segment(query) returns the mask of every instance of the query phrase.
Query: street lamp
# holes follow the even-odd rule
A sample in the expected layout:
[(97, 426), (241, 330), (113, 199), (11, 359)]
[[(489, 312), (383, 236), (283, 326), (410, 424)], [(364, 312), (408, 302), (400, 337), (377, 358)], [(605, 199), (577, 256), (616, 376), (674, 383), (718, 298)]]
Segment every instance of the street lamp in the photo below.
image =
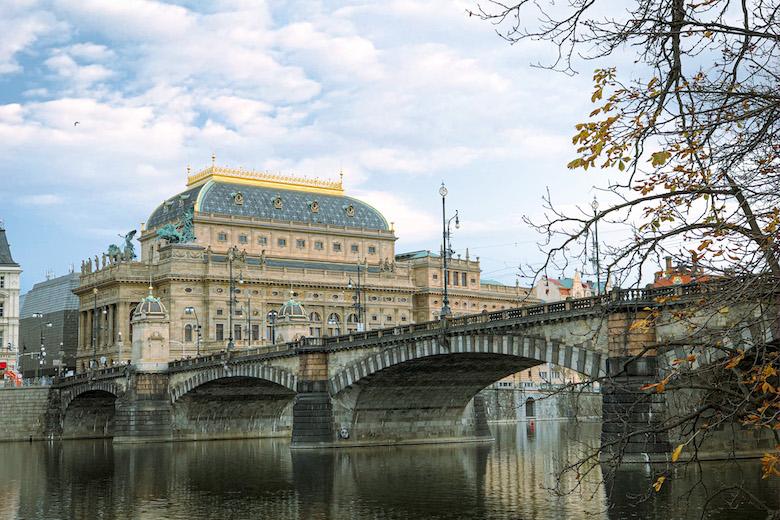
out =
[(594, 226), (593, 251), (595, 256), (593, 260), (595, 265), (597, 295), (601, 295), (600, 278), (600, 258), (599, 251), (598, 228), (598, 212), (599, 204), (595, 195), (591, 204), (591, 206), (594, 212)]
[(459, 220), (458, 211), (456, 210), (455, 215), (448, 220), (446, 217), (446, 203), (445, 201), (448, 191), (443, 181), (439, 191), (442, 201), (442, 222), (443, 226), (442, 237), (442, 268), (443, 296), (442, 307), (440, 313), (440, 319), (445, 319), (451, 315), (451, 310), (449, 306), (448, 291), (448, 278), (447, 262), (450, 251), (449, 241), (450, 237), (450, 225), (453, 219), (457, 230), (459, 227)]
[(97, 368), (97, 346), (96, 342), (97, 330), (97, 301), (98, 289), (93, 287), (93, 292), (94, 300), (93, 298), (92, 333), (91, 339), (93, 352), (92, 359), (90, 363), (92, 368)]
[(278, 313), (276, 310), (271, 310), (267, 315), (270, 324), (271, 330), (271, 343), (275, 345), (275, 324)]
[[(42, 368), (45, 362), (46, 353), (45, 342), (44, 327), (49, 328), (53, 327), (51, 321), (44, 324), (42, 322), (40, 329), (40, 350), (37, 355), (36, 372), (35, 378), (38, 379), (39, 375), (39, 368)], [(41, 313), (35, 313), (40, 315), (37, 317), (42, 317)]]
[[(227, 257), (229, 272), (229, 314), (228, 318), (229, 330), (229, 335), (227, 348), (229, 352), (234, 348), (233, 325), (233, 318), (235, 298), (235, 294), (237, 289), (235, 285), (236, 281), (233, 277), (233, 264), (235, 260), (243, 260), (244, 254), (238, 251), (238, 247), (235, 245), (228, 249)], [(240, 275), (239, 283), (243, 283), (243, 277)]]
[(196, 322), (196, 330), (197, 334), (196, 339), (196, 356), (199, 357), (200, 355), (201, 328), (197, 314), (195, 308), (190, 306), (185, 308), (184, 310), (186, 314), (190, 314), (194, 315)]
[(357, 326), (357, 331), (360, 332), (364, 331), (363, 312), (363, 307), (361, 301), (361, 291), (362, 289), (360, 275), (361, 273), (360, 262), (358, 262), (357, 269), (357, 285), (353, 285), (351, 277), (348, 282), (348, 289), (352, 290), (354, 287), (355, 293), (355, 303), (352, 305), (355, 307), (358, 321)]

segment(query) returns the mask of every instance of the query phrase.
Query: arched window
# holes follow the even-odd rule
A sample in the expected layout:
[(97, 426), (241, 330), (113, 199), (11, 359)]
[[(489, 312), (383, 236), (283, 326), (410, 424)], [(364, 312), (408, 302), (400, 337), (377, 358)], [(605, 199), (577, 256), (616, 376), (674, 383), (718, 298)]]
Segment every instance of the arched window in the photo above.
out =
[(526, 399), (525, 408), (525, 412), (526, 417), (534, 417), (535, 415), (535, 402), (534, 398), (530, 397)]
[(311, 312), (309, 318), (311, 322), (316, 322), (318, 323), (322, 321), (320, 316), (319, 313), (315, 312)]
[(358, 318), (356, 314), (354, 313), (352, 313), (348, 315), (347, 319), (347, 323), (353, 324), (357, 324), (358, 322)]
[(328, 317), (327, 323), (329, 332), (329, 335), (333, 336), (341, 334), (341, 321), (340, 316), (336, 313), (331, 313)]
[(187, 324), (184, 328), (184, 341), (187, 342), (192, 342), (193, 338), (193, 328), (191, 324)]
[(316, 312), (310, 312), (309, 319), (312, 325), (309, 327), (310, 337), (322, 337), (322, 329), (320, 325), (322, 320), (320, 314)]

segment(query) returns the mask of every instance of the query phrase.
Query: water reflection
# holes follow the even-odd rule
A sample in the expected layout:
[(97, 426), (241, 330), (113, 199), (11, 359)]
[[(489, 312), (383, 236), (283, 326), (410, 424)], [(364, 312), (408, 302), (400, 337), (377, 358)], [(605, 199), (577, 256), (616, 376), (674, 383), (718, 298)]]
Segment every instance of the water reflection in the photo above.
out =
[[(704, 485), (711, 489), (722, 481), (743, 485), (754, 493), (776, 503), (780, 486), (761, 480), (757, 462), (705, 465), (702, 473), (691, 471), (674, 476), (651, 500), (641, 501), (641, 495), (654, 478), (651, 469), (638, 467), (623, 471), (603, 485), (599, 467), (581, 481), (569, 477), (560, 484), (574, 491), (559, 497), (548, 491), (557, 484), (556, 475), (576, 454), (599, 439), (598, 424), (569, 425), (553, 423), (495, 427), (496, 442), (489, 444), (393, 447), (340, 450), (290, 451), (288, 443), (279, 439), (112, 446), (111, 441), (73, 441), (58, 443), (0, 444), (0, 519), (98, 518), (141, 519), (287, 518), (316, 519), (486, 518), (559, 519), (698, 518), (705, 498)], [(723, 510), (723, 500), (708, 518), (760, 518), (757, 511), (743, 504), (736, 510)], [(702, 483), (688, 495), (689, 487), (698, 482)]]

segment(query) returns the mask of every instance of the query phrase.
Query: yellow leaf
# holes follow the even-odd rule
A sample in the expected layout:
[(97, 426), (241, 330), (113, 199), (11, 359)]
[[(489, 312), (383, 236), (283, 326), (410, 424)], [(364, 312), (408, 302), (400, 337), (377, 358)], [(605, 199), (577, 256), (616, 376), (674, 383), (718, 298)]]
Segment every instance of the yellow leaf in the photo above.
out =
[(676, 462), (679, 458), (684, 446), (683, 444), (679, 444), (675, 449), (672, 454), (671, 458), (672, 462)]
[(660, 476), (653, 485), (653, 489), (654, 488), (656, 492), (659, 492), (662, 486), (666, 479), (666, 477), (664, 476)]

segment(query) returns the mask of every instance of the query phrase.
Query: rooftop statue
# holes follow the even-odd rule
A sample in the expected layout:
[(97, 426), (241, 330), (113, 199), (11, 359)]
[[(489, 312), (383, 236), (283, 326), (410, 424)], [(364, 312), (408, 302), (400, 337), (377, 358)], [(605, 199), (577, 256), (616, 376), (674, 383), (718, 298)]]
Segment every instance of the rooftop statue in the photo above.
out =
[(124, 239), (125, 243), (123, 249), (119, 246), (115, 244), (111, 244), (108, 249), (108, 257), (124, 260), (132, 260), (136, 258), (135, 250), (132, 241), (136, 233), (136, 230), (132, 230), (124, 235), (117, 235)]
[(193, 242), (196, 238), (193, 231), (193, 211), (191, 210), (185, 213), (180, 220), (177, 226), (169, 223), (157, 230), (157, 236), (168, 241), (168, 243), (186, 243)]

